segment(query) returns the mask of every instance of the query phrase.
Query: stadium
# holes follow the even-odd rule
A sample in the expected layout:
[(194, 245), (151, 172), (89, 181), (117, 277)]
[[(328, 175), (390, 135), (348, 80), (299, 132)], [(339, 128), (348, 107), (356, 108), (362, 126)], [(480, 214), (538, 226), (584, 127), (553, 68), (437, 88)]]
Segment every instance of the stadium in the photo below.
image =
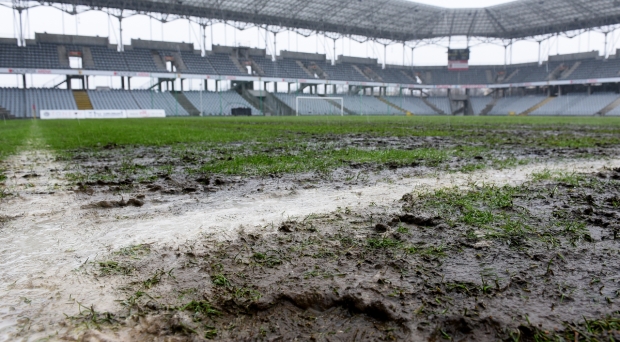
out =
[(616, 341), (620, 339), (620, 158), (620, 49), (616, 50), (620, 25), (620, 6), (616, 0), (533, 0), (467, 1), (455, 7), (431, 1), (397, 0), (60, 0), (46, 1), (0, 0), (0, 139), (0, 341), (391, 341)]

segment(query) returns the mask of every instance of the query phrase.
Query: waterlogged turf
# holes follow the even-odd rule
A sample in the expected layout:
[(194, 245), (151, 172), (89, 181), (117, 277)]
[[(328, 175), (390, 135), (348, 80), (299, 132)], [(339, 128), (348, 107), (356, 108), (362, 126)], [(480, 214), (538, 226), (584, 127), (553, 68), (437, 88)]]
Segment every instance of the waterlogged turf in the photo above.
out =
[[(416, 168), (420, 173), (431, 170), (468, 172), (490, 167), (499, 168), (511, 167), (539, 160), (615, 156), (620, 142), (620, 120), (606, 118), (442, 117), (289, 117), (285, 118), (193, 118), (145, 120), (91, 121), (42, 121), (36, 123), (46, 144), (74, 166), (69, 178), (77, 183), (110, 182), (136, 185), (141, 182), (153, 182), (163, 177), (175, 177), (177, 191), (186, 188), (201, 188), (194, 180), (217, 176), (277, 177), (316, 172), (332, 175), (335, 170), (379, 171), (387, 169)], [(351, 178), (349, 173), (340, 178)]]
[[(85, 232), (111, 237), (121, 229), (124, 241), (113, 241), (93, 259), (83, 258), (72, 270), (84, 283), (97, 284), (101, 295), (77, 300), (78, 310), (49, 324), (49, 334), (68, 340), (151, 340), (198, 341), (202, 340), (347, 341), (405, 340), (426, 341), (619, 341), (620, 169), (603, 166), (620, 155), (620, 119), (604, 118), (448, 117), (304, 117), (300, 118), (189, 118), (148, 120), (19, 122), (10, 140), (16, 147), (29, 137), (52, 151), (61, 167), (53, 167), (66, 192), (79, 203), (69, 210), (79, 218), (95, 218), (83, 227)], [(412, 192), (412, 184), (421, 180), (469, 179), (480, 169), (508, 184), (506, 169), (539, 162), (558, 165), (589, 160), (599, 168), (586, 175), (565, 171), (545, 171), (534, 174), (528, 182), (499, 187), (481, 183), (441, 189), (441, 183), (435, 188)], [(202, 234), (180, 239), (172, 224), (169, 240), (154, 224), (152, 233), (165, 242), (147, 244), (131, 235), (138, 222), (185, 222), (191, 213), (207, 214), (225, 225), (228, 220), (247, 220), (238, 229), (212, 234), (214, 227), (190, 220)], [(319, 198), (340, 197), (340, 193), (353, 197), (357, 207), (333, 207), (316, 214), (273, 221), (264, 217)], [(4, 225), (13, 230), (29, 224), (11, 213)], [(396, 194), (389, 201), (370, 194), (371, 186)], [(44, 218), (45, 227), (63, 226), (62, 215)], [(114, 295), (115, 304), (102, 310), (97, 298)], [(36, 193), (37, 200), (55, 201), (54, 190)], [(23, 326), (15, 336), (24, 338), (34, 333)], [(278, 201), (266, 210), (261, 201)], [(7, 191), (7, 201), (19, 202), (13, 194)], [(7, 147), (5, 155), (17, 151)]]
[(75, 324), (108, 332), (123, 327), (135, 338), (146, 340), (163, 335), (189, 341), (202, 338), (223, 340), (412, 341), (617, 341), (620, 336), (619, 224), (620, 169), (592, 175), (543, 172), (534, 175), (532, 181), (518, 186), (496, 186), (474, 185), (467, 189), (444, 189), (406, 194), (396, 208), (371, 207), (357, 212), (340, 208), (329, 214), (313, 215), (280, 224), (272, 234), (244, 234), (232, 241), (222, 241), (214, 235), (183, 243), (175, 249), (136, 245), (116, 251), (99, 262), (83, 266), (81, 271), (105, 282), (119, 284), (119, 310), (115, 312), (98, 312), (92, 308), (69, 318)]

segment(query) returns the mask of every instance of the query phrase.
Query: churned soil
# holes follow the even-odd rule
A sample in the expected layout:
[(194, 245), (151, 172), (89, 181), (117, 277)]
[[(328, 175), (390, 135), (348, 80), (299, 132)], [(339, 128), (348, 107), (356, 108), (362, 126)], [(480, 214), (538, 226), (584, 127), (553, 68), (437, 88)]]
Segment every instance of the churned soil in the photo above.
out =
[(608, 169), (592, 175), (544, 172), (535, 174), (531, 181), (515, 186), (489, 186), (482, 184), (404, 194), (397, 206), (372, 206), (362, 209), (334, 208), (333, 212), (280, 223), (265, 235), (240, 230), (237, 237), (226, 240), (210, 235), (180, 244), (132, 246), (118, 250), (94, 263), (85, 264), (80, 271), (103, 284), (113, 284), (118, 301), (117, 311), (97, 312), (97, 306), (85, 306), (80, 314), (68, 318), (72, 328), (63, 338), (81, 337), (90, 341), (133, 339), (151, 341), (198, 341), (208, 339), (234, 341), (375, 341), (379, 340), (478, 341), (616, 341), (620, 339), (620, 169)]

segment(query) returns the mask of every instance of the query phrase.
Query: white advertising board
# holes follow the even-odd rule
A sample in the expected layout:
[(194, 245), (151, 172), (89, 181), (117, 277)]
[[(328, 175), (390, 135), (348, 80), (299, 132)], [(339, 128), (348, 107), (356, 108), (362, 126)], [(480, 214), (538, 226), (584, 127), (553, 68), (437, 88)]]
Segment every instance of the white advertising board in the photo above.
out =
[(166, 117), (165, 112), (164, 110), (127, 110), (126, 113), (126, 117), (129, 118), (162, 118)]
[(87, 119), (122, 119), (126, 118), (126, 112), (122, 110), (96, 110), (92, 111), (84, 111), (84, 118)]
[(45, 120), (46, 119), (83, 119), (84, 117), (85, 111), (73, 110), (40, 110), (40, 118)]
[(40, 110), (40, 118), (45, 120), (58, 119), (114, 119), (137, 118), (161, 118), (166, 117), (164, 110)]

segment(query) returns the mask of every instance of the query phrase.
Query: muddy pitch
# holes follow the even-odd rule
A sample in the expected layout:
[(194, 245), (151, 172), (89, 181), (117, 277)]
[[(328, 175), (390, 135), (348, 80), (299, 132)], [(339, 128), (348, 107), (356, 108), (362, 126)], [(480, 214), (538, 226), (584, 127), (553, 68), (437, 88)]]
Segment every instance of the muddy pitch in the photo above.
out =
[[(9, 164), (0, 210), (0, 260), (0, 340), (80, 340), (89, 341), (306, 340), (329, 341), (424, 340), (614, 341), (619, 339), (620, 243), (620, 163), (615, 146), (576, 148), (523, 147), (525, 142), (540, 138), (540, 132), (495, 132), (506, 141), (496, 149), (479, 150), (476, 132), (466, 138), (403, 138), (331, 137), (336, 147), (409, 149), (441, 146), (455, 153), (441, 160), (421, 159), (416, 164), (340, 162), (338, 169), (291, 174), (238, 175), (196, 172), (197, 166), (234, 160), (251, 153), (239, 147), (133, 147), (105, 146), (95, 150), (73, 151), (59, 160), (44, 152), (16, 156)], [(263, 153), (275, 156), (284, 151), (276, 148)], [(309, 141), (320, 148), (326, 137)]]
[(225, 241), (209, 236), (177, 246), (138, 245), (118, 250), (97, 262), (83, 266), (82, 271), (102, 283), (113, 283), (120, 306), (116, 312), (99, 312), (96, 307), (83, 304), (82, 313), (68, 318), (78, 328), (66, 336), (85, 336), (92, 340), (232, 340), (306, 341), (449, 340), (465, 341), (530, 340), (612, 341), (620, 339), (620, 314), (618, 304), (620, 293), (620, 210), (620, 169), (603, 171), (595, 175), (538, 173), (533, 181), (517, 186), (475, 186), (468, 190), (442, 189), (402, 196), (399, 209), (372, 206), (362, 211), (343, 210), (282, 223), (273, 234), (254, 234), (241, 231), (236, 239)]

